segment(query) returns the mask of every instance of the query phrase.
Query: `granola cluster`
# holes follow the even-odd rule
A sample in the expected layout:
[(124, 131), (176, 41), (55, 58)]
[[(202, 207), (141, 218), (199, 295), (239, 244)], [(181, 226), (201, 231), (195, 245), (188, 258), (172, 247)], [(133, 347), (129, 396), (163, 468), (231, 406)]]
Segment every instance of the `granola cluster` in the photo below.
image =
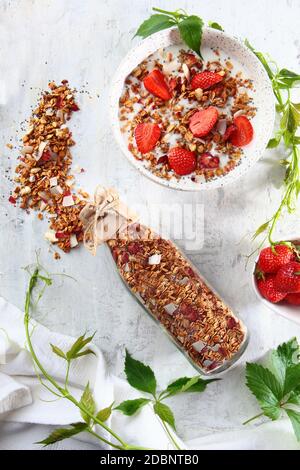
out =
[[(88, 194), (78, 191), (73, 191), (74, 183), (74, 177), (70, 172), (72, 161), (70, 149), (75, 143), (72, 138), (72, 134), (66, 124), (71, 117), (72, 113), (80, 110), (74, 99), (74, 93), (69, 87), (68, 83), (65, 79), (58, 87), (54, 82), (49, 83), (49, 90), (43, 93), (38, 105), (30, 118), (28, 130), (22, 139), (23, 145), (16, 170), (15, 180), (17, 184), (9, 200), (13, 203), (20, 199), (20, 207), (26, 210), (33, 209), (38, 211), (38, 218), (43, 220), (43, 212), (49, 213), (49, 228), (44, 237), (67, 253), (83, 240), (83, 228), (79, 218), (79, 213), (84, 206)], [(55, 252), (55, 258), (60, 258), (59, 254)]]
[(107, 242), (111, 251), (121, 276), (134, 294), (144, 305), (154, 318), (162, 324), (173, 339), (186, 353), (191, 360), (205, 373), (215, 372), (227, 362), (232, 360), (241, 349), (245, 339), (245, 331), (240, 321), (234, 316), (232, 311), (222, 301), (207, 285), (175, 245), (153, 233), (150, 229), (139, 224), (132, 224), (124, 236)]
[[(177, 57), (172, 53), (162, 48), (159, 58), (153, 55), (144, 60), (126, 79), (119, 105), (120, 128), (128, 144), (128, 148), (136, 159), (142, 161), (148, 169), (157, 176), (168, 180), (182, 177), (170, 169), (167, 155), (171, 147), (175, 145), (196, 153), (199, 162), (201, 155), (212, 152), (220, 158), (220, 165), (216, 168), (204, 168), (199, 164), (193, 174), (188, 176), (196, 183), (224, 176), (238, 165), (243, 155), (243, 150), (233, 145), (228, 139), (224, 139), (226, 128), (230, 127), (237, 116), (243, 115), (251, 119), (256, 113), (256, 109), (252, 103), (252, 99), (248, 92), (253, 89), (252, 81), (243, 78), (241, 71), (233, 76), (233, 64), (228, 60), (223, 64), (217, 56), (215, 61), (204, 63), (192, 53), (188, 51), (180, 50)], [(195, 137), (189, 128), (189, 122), (194, 113), (200, 109), (206, 109), (211, 106), (217, 107), (219, 114), (219, 121), (215, 129), (202, 139)], [(153, 151), (143, 154), (139, 151), (135, 142), (134, 134), (136, 126), (142, 122), (148, 122), (157, 123), (161, 130), (161, 137)], [(172, 91), (172, 98), (168, 101), (164, 101), (148, 92), (142, 82), (149, 72), (149, 69), (158, 69), (164, 72), (168, 79), (169, 86)], [(220, 74), (223, 78), (222, 82), (206, 90), (199, 88), (192, 90), (190, 84), (194, 75), (205, 70)]]

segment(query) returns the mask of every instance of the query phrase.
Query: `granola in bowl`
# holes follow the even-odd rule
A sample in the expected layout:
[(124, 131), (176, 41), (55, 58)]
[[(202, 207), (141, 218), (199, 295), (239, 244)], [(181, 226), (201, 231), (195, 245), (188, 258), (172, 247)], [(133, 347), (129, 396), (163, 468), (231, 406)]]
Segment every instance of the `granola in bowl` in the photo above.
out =
[(243, 157), (243, 147), (252, 141), (254, 132), (251, 120), (257, 113), (252, 101), (253, 85), (252, 81), (244, 77), (241, 71), (236, 71), (230, 60), (221, 61), (219, 51), (215, 49), (215, 60), (205, 62), (193, 53), (178, 46), (170, 46), (155, 52), (138, 65), (126, 79), (120, 100), (119, 117), (121, 130), (134, 158), (143, 162), (146, 168), (158, 177), (166, 180), (188, 178), (197, 184), (202, 181), (206, 181), (223, 176), (234, 169)]
[(130, 51), (119, 66), (111, 86), (110, 100), (111, 122), (115, 137), (125, 156), (141, 173), (157, 183), (175, 189), (190, 191), (218, 188), (235, 181), (244, 174), (259, 160), (271, 137), (275, 117), (274, 98), (271, 83), (260, 61), (241, 41), (222, 32), (209, 28), (204, 28), (201, 46), (203, 59), (183, 45), (177, 29), (157, 32)]

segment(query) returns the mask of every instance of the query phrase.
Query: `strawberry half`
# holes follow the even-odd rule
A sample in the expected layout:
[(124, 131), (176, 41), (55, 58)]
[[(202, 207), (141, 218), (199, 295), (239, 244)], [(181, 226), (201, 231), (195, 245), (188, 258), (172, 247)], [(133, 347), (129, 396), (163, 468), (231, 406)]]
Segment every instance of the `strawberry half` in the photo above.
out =
[(196, 168), (196, 158), (194, 153), (186, 149), (179, 147), (175, 147), (169, 150), (168, 156), (169, 164), (171, 168), (176, 174), (181, 175), (186, 175), (192, 173)]
[(277, 303), (281, 301), (286, 297), (286, 293), (285, 293), (278, 291), (275, 285), (275, 275), (273, 274), (274, 275), (270, 275), (266, 278), (257, 280), (257, 285), (258, 289), (262, 296), (272, 303)]
[(215, 85), (219, 83), (223, 80), (223, 78), (220, 74), (213, 72), (208, 71), (204, 71), (195, 75), (192, 79), (191, 84), (191, 88), (194, 90), (198, 88), (200, 88), (204, 90), (208, 89)]
[(274, 248), (270, 247), (264, 248), (260, 253), (257, 265), (258, 270), (264, 273), (275, 273), (283, 266), (290, 262), (294, 259), (294, 255), (293, 250), (289, 247), (283, 244), (279, 244), (274, 246)]
[(300, 293), (291, 293), (293, 294), (288, 294), (285, 299), (288, 304), (296, 306), (300, 306)]
[(164, 75), (160, 70), (156, 69), (155, 69), (147, 75), (144, 79), (143, 82), (146, 89), (151, 93), (156, 96), (165, 101), (171, 99), (172, 95), (171, 94), (166, 80)]
[(189, 127), (191, 131), (195, 137), (203, 137), (207, 135), (211, 131), (215, 125), (218, 119), (219, 114), (217, 108), (211, 106), (206, 109), (201, 110), (194, 113), (190, 119), (189, 123)]
[(220, 164), (220, 160), (219, 157), (213, 155), (207, 152), (201, 155), (200, 156), (198, 160), (198, 167), (201, 169), (214, 169), (218, 168)]
[(275, 279), (275, 283), (276, 289), (282, 292), (287, 293), (300, 293), (300, 263), (296, 262), (290, 262), (281, 268), (277, 273)]
[(248, 145), (252, 141), (254, 133), (253, 127), (249, 119), (245, 116), (239, 116), (234, 119), (234, 124), (235, 128), (229, 137), (229, 140), (234, 146), (241, 147)]
[(156, 123), (139, 123), (135, 129), (135, 139), (138, 149), (142, 154), (150, 152), (154, 148), (160, 137), (161, 133), (160, 127)]

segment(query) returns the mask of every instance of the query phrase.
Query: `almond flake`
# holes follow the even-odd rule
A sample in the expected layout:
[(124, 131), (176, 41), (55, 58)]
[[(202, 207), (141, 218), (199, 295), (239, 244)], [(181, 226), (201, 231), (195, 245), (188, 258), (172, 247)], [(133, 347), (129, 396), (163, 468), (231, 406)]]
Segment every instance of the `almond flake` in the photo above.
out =
[(64, 196), (62, 203), (63, 207), (69, 207), (75, 205), (74, 200), (72, 195), (66, 195), (68, 196)]

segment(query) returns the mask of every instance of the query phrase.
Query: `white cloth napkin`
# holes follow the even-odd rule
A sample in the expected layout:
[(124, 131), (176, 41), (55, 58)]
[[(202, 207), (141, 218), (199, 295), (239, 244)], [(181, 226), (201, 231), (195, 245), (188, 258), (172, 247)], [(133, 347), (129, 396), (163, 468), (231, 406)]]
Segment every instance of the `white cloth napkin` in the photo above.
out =
[[(30, 355), (27, 351), (23, 321), (23, 313), (0, 297), (0, 449), (20, 449), (37, 448), (36, 442), (44, 438), (57, 426), (64, 425), (81, 420), (79, 412), (73, 404), (63, 399), (53, 400), (53, 396), (42, 386), (35, 373)], [(200, 437), (184, 444), (176, 435), (175, 437), (181, 448), (200, 449), (300, 449), (287, 419), (273, 423), (268, 422), (260, 426), (253, 426), (228, 432), (215, 433)], [(108, 374), (102, 353), (92, 344), (94, 354), (83, 357), (73, 363), (70, 372), (71, 389), (74, 396), (80, 397), (83, 388), (89, 380), (98, 409), (108, 406), (114, 401), (118, 403), (126, 399), (136, 398), (140, 393), (131, 388), (125, 381)], [(114, 412), (108, 423), (126, 442), (155, 449), (173, 449), (159, 420), (149, 405), (146, 405), (137, 415), (129, 418), (118, 412)], [(63, 360), (53, 354), (49, 346), (51, 342), (66, 351), (74, 341), (74, 338), (52, 332), (36, 322), (32, 322), (33, 329), (32, 340), (38, 357), (45, 367), (58, 381), (64, 379), (65, 365)], [(75, 438), (59, 442), (51, 447), (57, 449), (90, 449), (99, 448), (99, 441), (86, 434), (82, 434)]]

